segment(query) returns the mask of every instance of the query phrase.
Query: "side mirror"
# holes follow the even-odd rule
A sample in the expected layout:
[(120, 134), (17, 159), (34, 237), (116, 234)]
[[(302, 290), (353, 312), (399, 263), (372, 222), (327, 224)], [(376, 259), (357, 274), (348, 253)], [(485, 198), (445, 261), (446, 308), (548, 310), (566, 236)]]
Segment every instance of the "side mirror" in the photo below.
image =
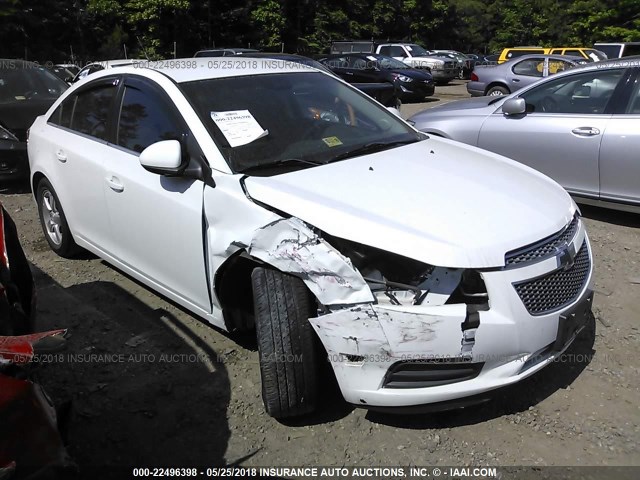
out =
[(174, 176), (180, 174), (182, 169), (182, 146), (178, 140), (167, 140), (154, 143), (142, 151), (139, 157), (140, 164), (146, 169), (154, 173), (170, 176)]
[(520, 115), (526, 113), (526, 101), (522, 98), (510, 98), (503, 103), (502, 110), (503, 114), (508, 116), (511, 115)]

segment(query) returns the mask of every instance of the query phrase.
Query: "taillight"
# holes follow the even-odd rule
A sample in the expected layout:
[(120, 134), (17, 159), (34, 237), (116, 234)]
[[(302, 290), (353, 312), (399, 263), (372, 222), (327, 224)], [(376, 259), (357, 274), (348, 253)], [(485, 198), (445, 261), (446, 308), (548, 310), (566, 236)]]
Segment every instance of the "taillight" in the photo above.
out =
[(473, 81), (479, 81), (479, 79), (477, 75), (474, 73), (476, 72), (472, 72), (471, 75), (470, 80)]

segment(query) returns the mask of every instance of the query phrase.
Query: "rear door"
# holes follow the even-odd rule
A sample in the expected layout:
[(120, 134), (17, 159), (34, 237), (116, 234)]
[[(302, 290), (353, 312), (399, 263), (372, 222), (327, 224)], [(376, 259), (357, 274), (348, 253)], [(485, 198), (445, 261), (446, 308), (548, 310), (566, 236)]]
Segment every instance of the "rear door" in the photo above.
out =
[(600, 152), (600, 164), (601, 198), (605, 200), (634, 203), (640, 205), (640, 75), (637, 71), (626, 81), (628, 90), (623, 96), (624, 100), (621, 104), (619, 109), (614, 113), (604, 134)]
[(112, 76), (94, 82), (66, 99), (54, 112), (49, 119), (47, 128), (55, 129), (55, 133), (45, 136), (56, 140), (47, 149), (53, 157), (50, 170), (47, 174), (58, 196), (75, 239), (81, 243), (84, 241), (101, 250), (110, 235), (110, 229), (102, 185), (104, 181), (104, 165), (111, 155), (111, 148), (108, 144), (109, 130), (109, 118), (113, 113), (120, 77)]
[(509, 70), (507, 76), (507, 81), (509, 88), (512, 92), (532, 84), (544, 76), (545, 61), (545, 57), (537, 57), (521, 60), (513, 60), (513, 65)]
[(610, 106), (618, 84), (625, 72), (624, 68), (591, 70), (552, 78), (518, 95), (526, 101), (528, 113), (523, 115), (504, 116), (500, 108), (486, 120), (481, 129), (478, 146), (504, 155), (532, 167), (551, 177), (572, 193), (590, 197), (598, 197), (600, 189), (599, 156), (602, 139), (612, 117)]
[(189, 139), (191, 134), (185, 122), (170, 99), (158, 85), (147, 79), (132, 76), (125, 78), (119, 105), (111, 156), (105, 160), (105, 174), (102, 186), (107, 204), (112, 232), (110, 251), (132, 274), (186, 306), (207, 313), (211, 311), (204, 256), (203, 193), (204, 185), (202, 181), (180, 177), (169, 177), (147, 171), (139, 162), (139, 155), (148, 146), (160, 140), (179, 139), (188, 155), (188, 147), (198, 149)]

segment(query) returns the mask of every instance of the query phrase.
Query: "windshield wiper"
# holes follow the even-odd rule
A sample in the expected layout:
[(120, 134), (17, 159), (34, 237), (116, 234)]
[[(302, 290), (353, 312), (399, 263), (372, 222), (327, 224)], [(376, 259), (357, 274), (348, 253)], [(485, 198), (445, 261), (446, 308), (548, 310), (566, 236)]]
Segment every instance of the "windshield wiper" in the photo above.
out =
[(260, 170), (272, 168), (284, 165), (291, 163), (298, 163), (311, 165), (316, 166), (324, 164), (324, 162), (318, 162), (304, 159), (296, 158), (287, 158), (271, 162), (263, 163), (250, 166), (238, 171), (242, 173), (254, 172)]
[(374, 142), (368, 143), (360, 147), (347, 151), (332, 158), (328, 163), (334, 162), (352, 157), (373, 153), (389, 149), (397, 146), (409, 144), (417, 142), (417, 139), (408, 139), (410, 140), (405, 140), (390, 142)]

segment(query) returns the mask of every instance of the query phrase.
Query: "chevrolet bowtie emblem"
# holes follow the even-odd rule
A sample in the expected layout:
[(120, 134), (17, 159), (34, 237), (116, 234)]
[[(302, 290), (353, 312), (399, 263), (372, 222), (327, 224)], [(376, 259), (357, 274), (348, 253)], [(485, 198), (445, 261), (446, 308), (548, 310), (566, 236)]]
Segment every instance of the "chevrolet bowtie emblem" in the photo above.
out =
[(562, 268), (565, 270), (567, 270), (573, 266), (576, 254), (576, 252), (573, 243), (569, 244), (566, 243), (556, 247), (556, 257), (558, 264), (558, 268)]

